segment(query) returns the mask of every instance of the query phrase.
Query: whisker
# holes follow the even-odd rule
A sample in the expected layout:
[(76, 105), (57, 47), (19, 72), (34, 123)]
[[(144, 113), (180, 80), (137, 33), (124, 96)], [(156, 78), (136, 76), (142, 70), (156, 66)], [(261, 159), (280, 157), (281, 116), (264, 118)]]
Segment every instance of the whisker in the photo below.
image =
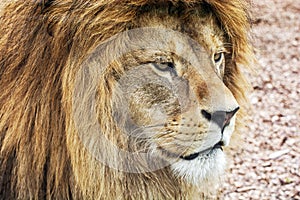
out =
[[(132, 137), (141, 138), (145, 137), (146, 138), (150, 138), (148, 137), (152, 135), (150, 134), (154, 132), (153, 131), (157, 130), (157, 128), (162, 128), (160, 129), (164, 128), (164, 124), (155, 124), (157, 125), (145, 126), (139, 127), (130, 132), (129, 135)], [(141, 137), (142, 136), (144, 137)]]

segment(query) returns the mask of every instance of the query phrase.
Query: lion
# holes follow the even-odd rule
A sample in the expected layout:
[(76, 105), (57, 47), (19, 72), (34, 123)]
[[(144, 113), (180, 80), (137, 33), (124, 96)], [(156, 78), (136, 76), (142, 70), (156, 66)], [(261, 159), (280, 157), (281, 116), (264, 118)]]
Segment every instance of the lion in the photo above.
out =
[(248, 12), (248, 4), (242, 0), (223, 1), (211, 0), (161, 0), (95, 1), (45, 0), (47, 1), (14, 1), (5, 3), (1, 14), (0, 49), (0, 199), (203, 199), (212, 197), (217, 186), (226, 172), (226, 148), (235, 129), (243, 126), (242, 120), (247, 103), (246, 94), (248, 86), (240, 68), (249, 66), (253, 57), (248, 34), (250, 26), (250, 16)]

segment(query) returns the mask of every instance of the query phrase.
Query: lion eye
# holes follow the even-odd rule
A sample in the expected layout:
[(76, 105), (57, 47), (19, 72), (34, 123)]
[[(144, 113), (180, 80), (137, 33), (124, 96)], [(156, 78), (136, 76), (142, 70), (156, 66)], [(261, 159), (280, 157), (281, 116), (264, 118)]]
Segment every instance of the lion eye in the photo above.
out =
[(214, 62), (216, 63), (220, 63), (218, 62), (222, 61), (224, 54), (225, 53), (222, 52), (214, 54)]
[(216, 73), (222, 78), (224, 74), (225, 63), (224, 60), (225, 59), (224, 56), (224, 52), (218, 52), (220, 53), (215, 53), (213, 57), (215, 66)]
[(163, 63), (154, 63), (155, 68), (161, 71), (171, 71), (175, 70), (175, 68), (174, 63), (170, 62), (165, 62)]

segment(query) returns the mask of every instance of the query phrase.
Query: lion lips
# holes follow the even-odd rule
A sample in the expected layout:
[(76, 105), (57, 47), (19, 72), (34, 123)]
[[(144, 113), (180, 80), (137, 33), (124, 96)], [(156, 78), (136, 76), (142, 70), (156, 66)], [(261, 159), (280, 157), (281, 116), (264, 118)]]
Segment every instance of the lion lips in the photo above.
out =
[(219, 149), (221, 149), (223, 152), (223, 148), (222, 148), (224, 145), (223, 141), (220, 141), (217, 143), (212, 147), (206, 149), (202, 151), (190, 154), (186, 156), (180, 156), (181, 159), (188, 160), (186, 161), (192, 160), (196, 158), (201, 155), (207, 155), (211, 154), (214, 150)]

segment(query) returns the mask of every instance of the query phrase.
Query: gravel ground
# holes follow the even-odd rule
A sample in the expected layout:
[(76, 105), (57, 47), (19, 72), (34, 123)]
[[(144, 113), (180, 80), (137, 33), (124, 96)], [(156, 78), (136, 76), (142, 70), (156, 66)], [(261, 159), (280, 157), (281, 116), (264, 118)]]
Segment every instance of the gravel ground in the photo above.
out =
[(225, 184), (221, 190), (223, 194), (219, 199), (232, 200), (240, 199), (275, 200), (300, 200), (300, 87), (300, 4), (299, 0), (253, 0), (253, 12), (254, 22), (253, 27), (254, 45), (256, 48), (256, 55), (260, 66), (257, 71), (256, 75), (251, 77), (250, 80), (254, 88), (253, 92), (250, 98), (253, 109), (253, 114), (251, 114), (251, 122), (248, 128), (250, 130), (242, 135), (245, 145), (233, 155), (233, 160), (229, 170), (230, 174), (227, 178)]

